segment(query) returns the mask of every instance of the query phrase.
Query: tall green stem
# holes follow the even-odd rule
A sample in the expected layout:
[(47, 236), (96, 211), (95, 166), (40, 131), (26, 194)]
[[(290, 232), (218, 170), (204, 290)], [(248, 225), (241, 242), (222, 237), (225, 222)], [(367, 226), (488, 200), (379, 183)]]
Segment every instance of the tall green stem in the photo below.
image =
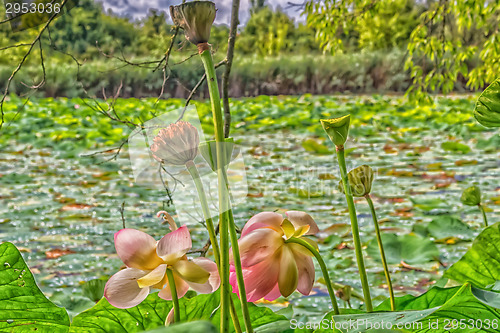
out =
[(234, 263), (237, 279), (238, 288), (242, 310), (246, 331), (246, 333), (252, 333), (253, 331), (251, 324), (250, 316), (247, 304), (246, 292), (245, 287), (239, 250), (238, 241), (232, 210), (229, 210), (229, 230), (231, 241), (233, 253), (233, 257)]
[(485, 227), (488, 227), (488, 223), (486, 213), (483, 205), (479, 204), (478, 205), (482, 213), (483, 217), (483, 219)]
[[(215, 69), (209, 48), (199, 44), (200, 55), (205, 69), (211, 102), (214, 125), (215, 139), (217, 143), (216, 151), (217, 161), (218, 187), (220, 226), (220, 246), (221, 258), (220, 262), (221, 292), (221, 332), (229, 332), (228, 315), (228, 308), (230, 305), (230, 300), (231, 288), (229, 282), (229, 238), (228, 240), (229, 229), (231, 229), (231, 236), (233, 239), (234, 222), (230, 205), (226, 169), (224, 145), (225, 141), (223, 129), (223, 117), (221, 107), (220, 98)], [(248, 311), (245, 293), (240, 294), (241, 304), (246, 328), (248, 333), (252, 332), (251, 324)], [(240, 264), (239, 266), (234, 265), (238, 276), (243, 276)], [(238, 283), (239, 287), (242, 286), (244, 292), (244, 283)], [(237, 241), (234, 241), (233, 248), (237, 247)]]
[(380, 252), (381, 258), (390, 296), (391, 311), (395, 311), (395, 300), (393, 288), (388, 267), (384, 249), (381, 237), (380, 230), (376, 213), (373, 202), (369, 194), (368, 193), (365, 197), (369, 205), (376, 233), (376, 236)]
[(174, 278), (173, 273), (170, 269), (166, 269), (166, 273), (172, 297), (173, 304), (174, 310), (174, 322), (178, 323), (179, 321), (180, 323), (180, 311), (179, 302), (177, 294), (175, 282)]
[(206, 224), (207, 230), (209, 234), (209, 237), (214, 253), (215, 260), (218, 267), (220, 267), (220, 252), (219, 247), (216, 236), (214, 225), (212, 220), (204, 187), (202, 182), (197, 168), (193, 161), (191, 161), (186, 164), (186, 166), (195, 184), (202, 209), (202, 211)]
[[(229, 300), (230, 296), (229, 271), (229, 243), (228, 234), (227, 201), (224, 180), (224, 174), (225, 170), (221, 166), (225, 165), (223, 152), (221, 146), (217, 145), (216, 153), (218, 169), (218, 183), (220, 239), (220, 249), (221, 253), (220, 270), (221, 286), (220, 290), (221, 294), (220, 300), (221, 316), (221, 321), (220, 326), (221, 332), (229, 332)], [(223, 125), (223, 121), (220, 101), (220, 97), (215, 69), (209, 48), (200, 53), (205, 70), (211, 103), (212, 112), (214, 124), (215, 139), (217, 143), (224, 143)]]
[(353, 237), (355, 248), (356, 258), (360, 276), (367, 312), (372, 312), (373, 308), (370, 293), (367, 276), (365, 268), (362, 250), (356, 211), (350, 185), (348, 180), (345, 160), (344, 147), (342, 146), (337, 146), (336, 148), (340, 172), (343, 183), (345, 195), (349, 211), (350, 218)]
[[(220, 253), (219, 246), (217, 241), (216, 234), (213, 222), (209, 209), (208, 202), (202, 181), (201, 180), (198, 170), (195, 164), (191, 161), (186, 164), (186, 166), (195, 184), (202, 209), (203, 214), (206, 222), (207, 229), (209, 233), (210, 242), (212, 246), (214, 253), (215, 260), (220, 274)], [(230, 313), (233, 323), (236, 332), (241, 332), (239, 322), (232, 299), (230, 299)]]
[(322, 258), (317, 249), (307, 242), (299, 238), (292, 237), (285, 241), (287, 243), (295, 243), (300, 245), (304, 247), (312, 253), (320, 266), (330, 297), (331, 301), (334, 311), (335, 315), (339, 315), (339, 310), (337, 302), (335, 295), (326, 265)]

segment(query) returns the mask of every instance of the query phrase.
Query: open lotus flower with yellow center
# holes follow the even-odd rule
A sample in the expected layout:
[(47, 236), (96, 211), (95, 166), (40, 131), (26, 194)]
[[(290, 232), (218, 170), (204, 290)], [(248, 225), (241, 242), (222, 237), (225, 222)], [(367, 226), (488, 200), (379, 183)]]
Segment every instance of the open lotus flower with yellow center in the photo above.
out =
[(153, 143), (150, 148), (155, 159), (161, 162), (174, 165), (183, 165), (194, 160), (198, 154), (199, 136), (197, 129), (190, 123), (183, 121), (179, 121), (171, 124), (168, 127), (161, 129), (155, 138), (153, 139)]
[(196, 258), (192, 260), (187, 259), (186, 254), (192, 245), (189, 231), (185, 225), (168, 234), (158, 241), (146, 233), (133, 229), (123, 229), (116, 233), (114, 237), (116, 251), (120, 258), (127, 267), (112, 276), (105, 285), (104, 295), (110, 304), (118, 308), (128, 308), (138, 305), (147, 297), (151, 288), (161, 289), (158, 296), (166, 300), (172, 300), (172, 296), (166, 273), (167, 269), (173, 273), (178, 298), (182, 298), (190, 287), (200, 293), (211, 293), (219, 287), (220, 281), (216, 264), (207, 258)]
[[(315, 271), (311, 252), (303, 246), (295, 243), (287, 242), (289, 238), (318, 233), (319, 229), (313, 219), (308, 213), (297, 211), (288, 211), (285, 218), (280, 214), (273, 212), (263, 212), (254, 216), (247, 222), (242, 231), (240, 240), (238, 241), (248, 302), (253, 302), (262, 298), (271, 301), (282, 295), (286, 297), (296, 290), (308, 296), (312, 289), (315, 277)], [(230, 282), (233, 287), (233, 291), (237, 292), (237, 285), (236, 274), (232, 265)], [(317, 248), (317, 244), (306, 237), (301, 238)]]

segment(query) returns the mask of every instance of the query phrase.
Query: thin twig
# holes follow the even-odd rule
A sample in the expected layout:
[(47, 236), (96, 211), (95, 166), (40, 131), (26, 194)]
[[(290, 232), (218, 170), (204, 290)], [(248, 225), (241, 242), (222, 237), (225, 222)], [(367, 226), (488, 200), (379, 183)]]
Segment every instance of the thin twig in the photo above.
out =
[[(4, 93), (0, 101), (0, 130), (5, 122), (4, 105), (5, 101), (11, 85), (12, 81), (17, 74), (21, 69), (32, 51), (36, 43), (39, 42), (43, 34), (47, 29), (51, 23), (60, 12), (60, 11), (53, 14), (39, 32), (33, 41), (29, 44), (29, 48), (27, 52), (26, 52), (21, 60), (18, 65), (12, 73), (7, 81), (6, 87), (5, 88)], [(63, 0), (60, 7), (61, 11), (63, 9), (68, 0)]]
[(126, 224), (124, 216), (124, 213), (125, 201), (124, 201), (119, 209), (120, 211), (122, 221), (123, 229), (127, 228), (126, 227)]
[(222, 98), (224, 113), (224, 135), (227, 139), (229, 136), (231, 120), (231, 116), (229, 102), (229, 82), (232, 65), (234, 56), (234, 52), (237, 29), (239, 22), (239, 12), (240, 0), (233, 0), (232, 2), (231, 21), (228, 42), (228, 46), (226, 58), (226, 65), (225, 70), (222, 76)]

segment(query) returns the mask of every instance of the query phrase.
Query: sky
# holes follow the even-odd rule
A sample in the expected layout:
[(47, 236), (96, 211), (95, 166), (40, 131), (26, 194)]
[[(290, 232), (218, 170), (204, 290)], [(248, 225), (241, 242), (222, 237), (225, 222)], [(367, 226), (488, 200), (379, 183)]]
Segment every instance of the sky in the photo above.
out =
[[(96, 2), (102, 2), (106, 10), (110, 9), (117, 15), (130, 17), (134, 19), (139, 19), (147, 15), (150, 8), (162, 10), (168, 13), (168, 9), (170, 5), (176, 5), (182, 3), (182, 0), (96, 0)], [(231, 0), (211, 0), (215, 3), (218, 10), (215, 24), (225, 24), (229, 25), (231, 9)], [(297, 21), (302, 21), (300, 18), (300, 13), (297, 13), (296, 9), (287, 9), (289, 2), (301, 3), (304, 0), (267, 0), (266, 4), (270, 5), (274, 8), (281, 7), (288, 15), (292, 17)], [(249, 16), (250, 0), (240, 0), (240, 22), (244, 23), (248, 20)]]

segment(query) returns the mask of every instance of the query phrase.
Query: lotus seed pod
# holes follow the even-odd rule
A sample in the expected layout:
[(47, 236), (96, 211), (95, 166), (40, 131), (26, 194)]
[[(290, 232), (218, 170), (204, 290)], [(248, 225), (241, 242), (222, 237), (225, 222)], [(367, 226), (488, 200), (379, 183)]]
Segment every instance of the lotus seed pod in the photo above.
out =
[(343, 146), (347, 139), (349, 130), (350, 120), (350, 115), (346, 115), (341, 117), (329, 119), (324, 119), (320, 120), (323, 127), (325, 131), (333, 143), (337, 146)]
[(195, 45), (206, 43), (208, 42), (210, 35), (210, 31), (216, 16), (216, 11), (215, 4), (210, 1), (191, 1), (193, 2), (188, 2), (175, 6), (170, 6), (170, 14), (175, 25), (183, 29), (187, 40)]

